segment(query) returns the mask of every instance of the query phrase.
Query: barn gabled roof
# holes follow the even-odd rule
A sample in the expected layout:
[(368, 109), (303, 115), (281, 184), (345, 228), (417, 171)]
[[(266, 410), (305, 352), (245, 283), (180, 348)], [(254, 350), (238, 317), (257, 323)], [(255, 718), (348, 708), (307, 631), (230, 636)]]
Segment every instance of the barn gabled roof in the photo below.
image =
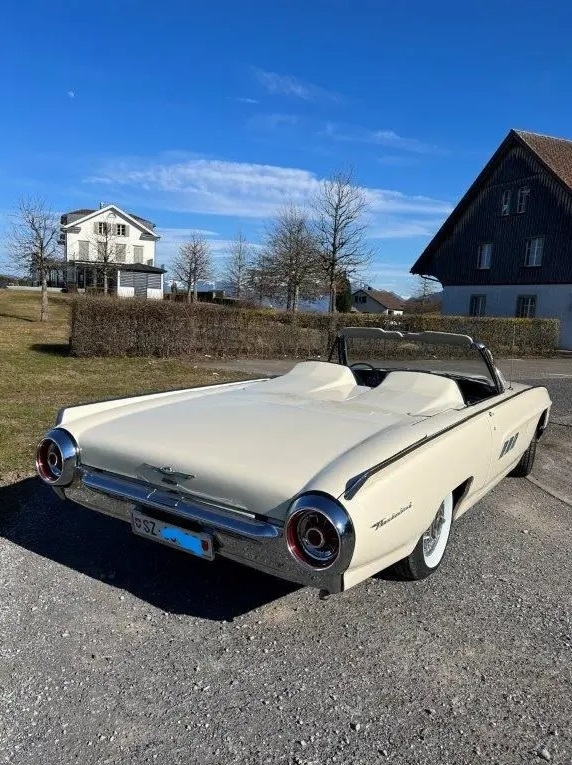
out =
[(532, 152), (539, 163), (572, 195), (572, 140), (553, 137), (526, 131), (511, 129), (508, 134), (487, 163), (481, 172), (412, 267), (410, 273), (424, 275), (429, 272), (425, 270), (441, 245), (452, 233), (456, 225), (474, 200), (486, 180), (511, 147), (520, 145)]

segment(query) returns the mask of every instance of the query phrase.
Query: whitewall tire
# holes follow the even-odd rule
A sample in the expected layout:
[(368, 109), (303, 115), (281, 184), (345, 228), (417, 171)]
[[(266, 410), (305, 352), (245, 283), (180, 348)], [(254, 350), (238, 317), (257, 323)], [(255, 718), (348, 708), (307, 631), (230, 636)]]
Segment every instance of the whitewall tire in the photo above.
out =
[(395, 572), (401, 578), (409, 580), (418, 580), (426, 578), (438, 568), (444, 556), (448, 544), (453, 516), (453, 496), (450, 492), (442, 501), (430, 525), (418, 541), (412, 553), (395, 565)]

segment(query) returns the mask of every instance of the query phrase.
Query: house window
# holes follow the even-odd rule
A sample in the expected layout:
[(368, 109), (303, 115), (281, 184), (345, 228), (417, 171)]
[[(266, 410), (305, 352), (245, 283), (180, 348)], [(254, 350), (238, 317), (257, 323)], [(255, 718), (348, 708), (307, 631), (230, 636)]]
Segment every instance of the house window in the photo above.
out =
[(491, 265), (492, 253), (492, 243), (489, 242), (485, 243), (481, 243), (478, 248), (478, 252), (477, 269), (490, 269)]
[(126, 244), (115, 244), (115, 256), (116, 262), (121, 263), (125, 263), (126, 257)]
[(90, 252), (90, 245), (89, 241), (78, 241), (78, 260), (89, 260)]
[(520, 214), (525, 213), (526, 209), (528, 198), (530, 194), (530, 187), (521, 187), (518, 192), (517, 203), (517, 213)]
[(153, 258), (148, 258), (146, 262), (147, 265), (153, 266)]
[(126, 224), (116, 224), (115, 229), (115, 233), (117, 236), (121, 236), (123, 237), (127, 236), (127, 228)]
[(470, 299), (469, 310), (469, 316), (484, 316), (486, 309), (486, 295), (478, 294), (480, 295), (471, 295)]
[(525, 266), (532, 267), (536, 267), (541, 266), (543, 253), (544, 241), (544, 237), (535, 237), (526, 240), (525, 251)]
[(502, 192), (501, 203), (501, 216), (508, 216), (510, 213), (511, 190), (506, 190)]
[(99, 221), (97, 224), (97, 233), (100, 235), (106, 235), (107, 233), (107, 225), (105, 221)]
[(521, 295), (517, 297), (516, 312), (516, 317), (523, 318), (534, 318), (536, 313), (536, 295)]
[(134, 252), (134, 262), (137, 263), (143, 263), (143, 246), (139, 246), (135, 245), (133, 248)]

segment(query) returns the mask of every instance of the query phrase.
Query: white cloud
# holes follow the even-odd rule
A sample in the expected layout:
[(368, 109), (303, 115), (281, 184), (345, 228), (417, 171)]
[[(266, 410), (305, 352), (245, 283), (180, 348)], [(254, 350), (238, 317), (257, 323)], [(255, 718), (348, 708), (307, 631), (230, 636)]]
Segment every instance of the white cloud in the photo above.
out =
[(75, 97), (75, 93), (73, 90), (69, 90), (68, 92), (67, 90), (67, 94), (70, 99), (74, 99)]
[(380, 130), (373, 130), (355, 126), (347, 126), (339, 125), (329, 122), (326, 126), (322, 134), (334, 140), (351, 142), (366, 143), (387, 147), (396, 150), (421, 154), (440, 154), (444, 152), (436, 146), (424, 142), (419, 139), (400, 136), (395, 131), (386, 129)]
[[(120, 160), (108, 164), (95, 176), (85, 179), (88, 184), (104, 184), (108, 188), (115, 188), (138, 193), (139, 199), (145, 196), (145, 206), (180, 212), (263, 219), (273, 216), (279, 207), (288, 203), (304, 205), (319, 188), (320, 180), (313, 172), (301, 169), (251, 163), (208, 159), (192, 159), (180, 162), (168, 162), (164, 160)], [(369, 203), (373, 223), (389, 216), (444, 216), (451, 211), (450, 203), (418, 195), (408, 195), (395, 190), (364, 188), (364, 192)]]
[(240, 103), (249, 104), (257, 104), (260, 102), (256, 99), (255, 99), (247, 97), (236, 97), (235, 100), (236, 101)]
[(310, 102), (319, 101), (327, 101), (340, 102), (342, 99), (340, 94), (325, 89), (311, 83), (305, 82), (291, 75), (284, 75), (273, 72), (267, 71), (257, 68), (253, 68), (253, 73), (261, 85), (270, 93), (291, 96)]

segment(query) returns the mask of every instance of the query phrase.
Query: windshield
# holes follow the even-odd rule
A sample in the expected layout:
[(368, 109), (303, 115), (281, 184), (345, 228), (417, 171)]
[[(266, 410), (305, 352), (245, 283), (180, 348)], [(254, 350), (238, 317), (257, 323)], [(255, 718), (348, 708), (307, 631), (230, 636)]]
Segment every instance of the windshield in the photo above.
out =
[[(415, 333), (406, 334), (402, 337), (394, 336), (398, 333), (388, 333), (391, 337), (386, 337), (375, 332), (369, 333), (367, 329), (356, 329), (354, 334), (349, 330), (339, 338), (340, 361), (344, 362), (343, 355), (344, 346), (348, 365), (361, 364), (381, 370), (394, 370), (427, 371), (455, 378), (469, 378), (481, 381), (496, 388), (496, 382), (481, 353), (470, 338), (458, 335), (443, 335), (438, 342), (422, 342), (414, 339)], [(431, 339), (437, 337), (437, 333), (427, 333), (427, 337)]]

